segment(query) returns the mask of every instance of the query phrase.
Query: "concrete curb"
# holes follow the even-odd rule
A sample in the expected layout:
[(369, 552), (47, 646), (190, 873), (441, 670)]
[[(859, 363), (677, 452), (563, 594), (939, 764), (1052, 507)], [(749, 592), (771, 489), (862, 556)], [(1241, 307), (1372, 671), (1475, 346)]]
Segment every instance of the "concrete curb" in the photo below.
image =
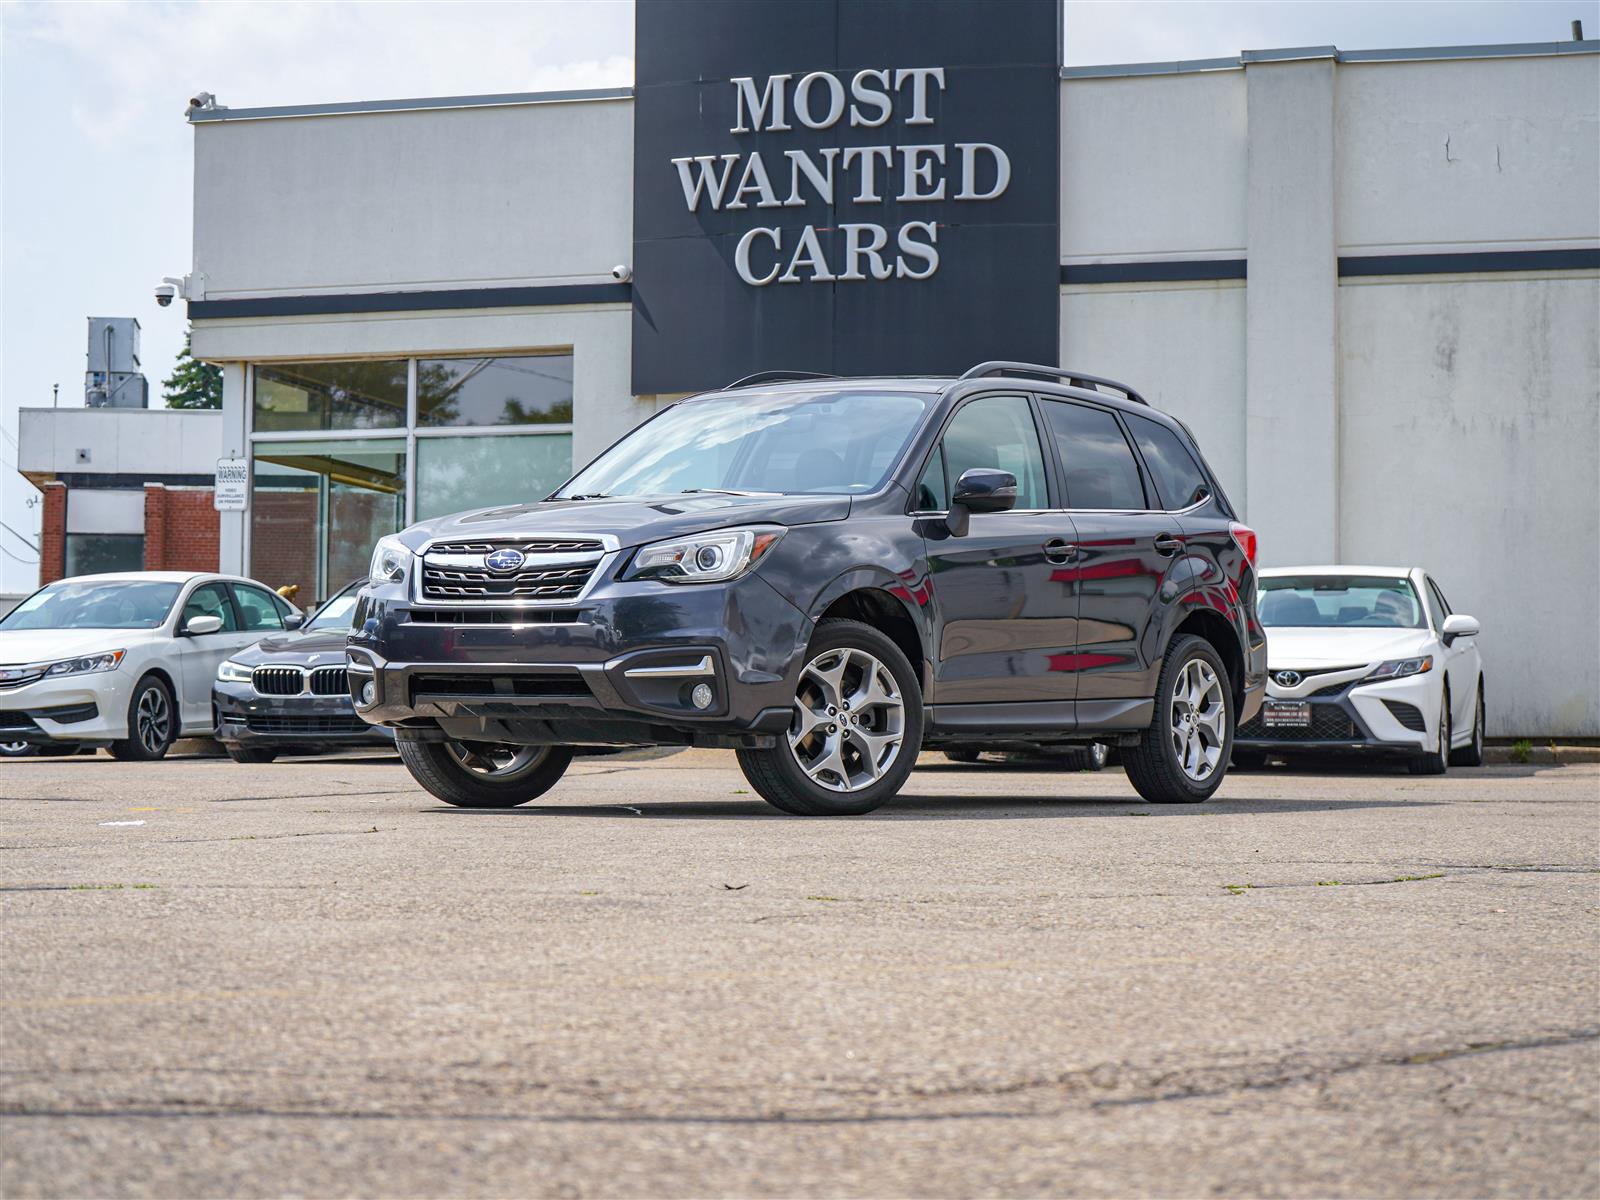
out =
[(1533, 745), (1526, 752), (1525, 758), (1515, 754), (1514, 746), (1508, 745), (1485, 745), (1484, 762), (1498, 765), (1507, 764), (1532, 765), (1570, 765), (1584, 763), (1600, 763), (1600, 745), (1565, 745), (1549, 743), (1542, 745)]

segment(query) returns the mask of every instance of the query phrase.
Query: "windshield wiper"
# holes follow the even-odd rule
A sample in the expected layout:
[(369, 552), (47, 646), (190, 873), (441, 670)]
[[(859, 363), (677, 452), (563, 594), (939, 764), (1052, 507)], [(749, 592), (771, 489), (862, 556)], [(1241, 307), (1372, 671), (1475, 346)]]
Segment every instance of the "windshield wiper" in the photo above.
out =
[(745, 497), (764, 497), (779, 496), (785, 494), (780, 492), (744, 490), (723, 488), (690, 488), (682, 490), (679, 494), (721, 494)]
[(578, 494), (562, 497), (557, 497), (557, 499), (571, 501), (578, 501), (593, 500), (611, 498), (611, 494), (605, 493), (588, 493), (586, 494)]

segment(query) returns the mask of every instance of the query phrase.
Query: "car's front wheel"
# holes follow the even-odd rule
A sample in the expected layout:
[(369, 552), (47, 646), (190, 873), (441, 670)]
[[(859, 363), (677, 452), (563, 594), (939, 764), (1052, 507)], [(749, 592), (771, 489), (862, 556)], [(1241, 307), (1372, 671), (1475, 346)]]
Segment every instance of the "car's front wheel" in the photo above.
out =
[(32, 743), (19, 741), (17, 742), (0, 742), (0, 757), (21, 757), (30, 756), (36, 752)]
[(1443, 690), (1441, 696), (1441, 708), (1437, 725), (1437, 744), (1435, 748), (1418, 755), (1411, 760), (1410, 769), (1413, 774), (1424, 775), (1442, 775), (1447, 772), (1450, 759), (1450, 745), (1452, 737), (1450, 707), (1448, 690)]
[(401, 739), (396, 744), (403, 762), (418, 783), (437, 798), (455, 806), (473, 808), (509, 808), (531, 801), (550, 789), (561, 778), (573, 758), (570, 748), (555, 746), (519, 746), (474, 742), (420, 742)]
[(1158, 684), (1153, 720), (1134, 746), (1123, 751), (1123, 762), (1130, 781), (1143, 798), (1153, 803), (1196, 803), (1206, 800), (1218, 789), (1227, 770), (1233, 735), (1233, 699), (1227, 670), (1215, 648), (1202, 638), (1186, 634), (1174, 640), (1167, 653)]
[(739, 765), (754, 789), (773, 806), (796, 815), (856, 815), (876, 809), (901, 790), (921, 747), (923, 715), (920, 687), (912, 665), (892, 639), (866, 623), (843, 619), (822, 621), (812, 639), (796, 690), (790, 729), (771, 748), (737, 751)]
[(1482, 765), (1483, 759), (1486, 719), (1483, 681), (1481, 677), (1478, 683), (1472, 739), (1466, 746), (1450, 751), (1449, 764), (1455, 766), (1477, 767)]
[(163, 758), (177, 738), (179, 723), (171, 692), (163, 681), (155, 675), (147, 675), (138, 682), (129, 701), (128, 720), (129, 737), (111, 743), (110, 752), (114, 758), (124, 761), (153, 761)]

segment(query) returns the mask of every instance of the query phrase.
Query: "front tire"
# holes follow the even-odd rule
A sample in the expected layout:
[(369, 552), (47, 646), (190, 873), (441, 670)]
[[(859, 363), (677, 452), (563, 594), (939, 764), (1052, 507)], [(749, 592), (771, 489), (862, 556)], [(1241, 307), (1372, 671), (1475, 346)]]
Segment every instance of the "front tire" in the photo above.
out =
[(455, 806), (470, 808), (509, 808), (529, 802), (549, 790), (561, 778), (573, 758), (570, 748), (557, 746), (510, 746), (473, 742), (421, 742), (399, 739), (396, 744), (403, 762), (419, 784), (437, 798)]
[(1441, 710), (1437, 724), (1438, 740), (1436, 749), (1417, 755), (1410, 763), (1411, 773), (1418, 775), (1443, 775), (1447, 772), (1450, 758), (1451, 722), (1448, 688), (1442, 690)]
[(922, 742), (923, 714), (920, 686), (912, 665), (897, 645), (878, 629), (854, 620), (832, 619), (821, 622), (806, 651), (806, 664), (800, 674), (790, 729), (769, 749), (736, 751), (740, 766), (753, 789), (776, 808), (795, 815), (859, 815), (877, 808), (900, 790), (914, 765)]
[(129, 701), (128, 718), (129, 738), (112, 742), (109, 748), (112, 757), (122, 761), (155, 761), (164, 757), (178, 736), (179, 721), (170, 690), (157, 676), (147, 675), (138, 682)]
[(1481, 677), (1478, 683), (1472, 739), (1467, 746), (1452, 750), (1449, 757), (1450, 766), (1478, 767), (1482, 765), (1484, 746), (1486, 720), (1483, 683)]
[(1219, 787), (1227, 771), (1234, 729), (1233, 698), (1227, 669), (1213, 646), (1200, 637), (1185, 635), (1174, 640), (1168, 650), (1158, 683), (1153, 720), (1135, 746), (1122, 752), (1127, 777), (1142, 797), (1152, 803), (1199, 803), (1209, 798)]
[(225, 744), (224, 748), (229, 758), (235, 763), (252, 765), (272, 763), (278, 755), (275, 750), (260, 748), (249, 748)]

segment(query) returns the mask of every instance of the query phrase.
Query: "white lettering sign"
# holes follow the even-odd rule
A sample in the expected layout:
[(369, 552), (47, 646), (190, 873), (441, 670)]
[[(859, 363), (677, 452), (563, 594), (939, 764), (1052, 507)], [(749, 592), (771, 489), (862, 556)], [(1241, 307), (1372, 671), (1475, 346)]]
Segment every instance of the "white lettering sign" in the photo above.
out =
[(214, 491), (214, 508), (218, 511), (245, 511), (248, 507), (249, 473), (248, 459), (240, 458), (224, 458), (217, 461)]
[[(875, 137), (888, 144), (837, 146), (815, 151), (799, 149), (769, 150), (770, 162), (758, 151), (672, 158), (688, 211), (741, 211), (803, 206), (814, 201), (827, 205), (880, 206), (889, 195), (898, 203), (994, 201), (1006, 193), (1012, 177), (1010, 158), (1002, 148), (989, 142), (942, 143), (931, 139), (927, 127), (936, 125), (932, 102), (947, 86), (943, 67), (859, 69), (846, 80), (825, 71), (729, 79), (735, 93), (734, 135), (788, 133), (796, 128), (884, 130)], [(786, 236), (781, 227), (758, 225), (745, 231), (735, 245), (734, 270), (747, 285), (930, 278), (940, 266), (939, 227), (933, 221), (909, 221), (892, 230), (879, 219), (844, 220), (826, 230), (844, 235), (840, 262), (830, 262), (815, 225)], [(898, 127), (908, 127), (903, 142), (893, 136)]]

